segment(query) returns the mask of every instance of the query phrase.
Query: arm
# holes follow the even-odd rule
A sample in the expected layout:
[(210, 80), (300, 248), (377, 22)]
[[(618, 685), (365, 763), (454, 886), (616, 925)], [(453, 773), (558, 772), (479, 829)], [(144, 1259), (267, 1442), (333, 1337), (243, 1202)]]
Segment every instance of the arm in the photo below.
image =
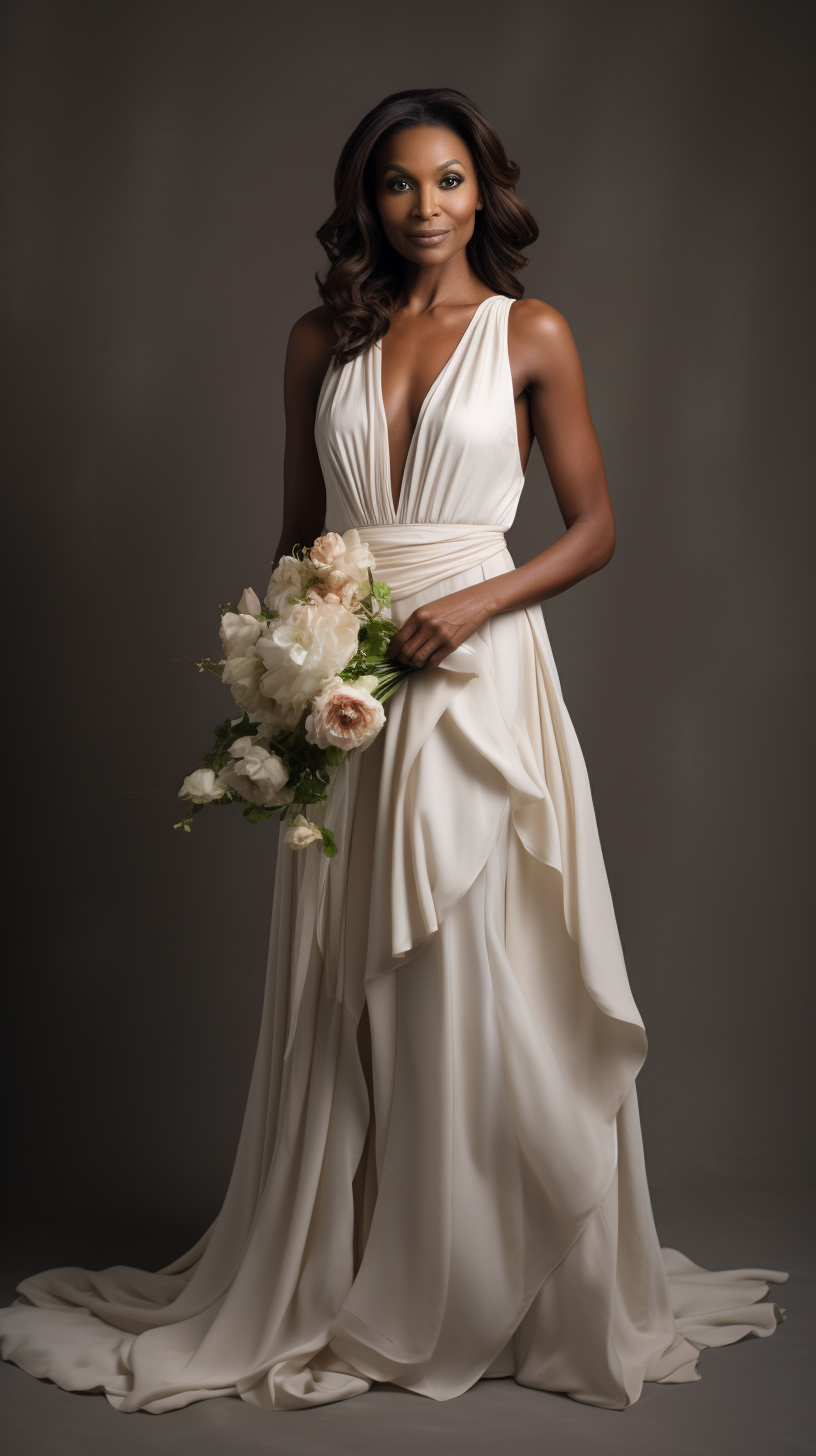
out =
[(298, 542), (311, 544), (322, 531), (325, 519), (326, 491), (314, 438), (314, 427), (317, 402), (330, 358), (335, 336), (331, 316), (325, 308), (317, 308), (299, 319), (290, 334), (286, 357), (284, 379), (284, 398), (286, 429), (284, 461), (284, 505), (282, 531), (275, 555), (276, 561)]
[(603, 567), (614, 551), (615, 529), (600, 447), (591, 420), (582, 368), (571, 332), (562, 316), (546, 304), (530, 299), (514, 305), (510, 312), (510, 353), (516, 399), (526, 395), (531, 427), (539, 443), (566, 529), (562, 537), (520, 568), (417, 608), (390, 642), (389, 654), (416, 665), (435, 666), (495, 613), (536, 605)]

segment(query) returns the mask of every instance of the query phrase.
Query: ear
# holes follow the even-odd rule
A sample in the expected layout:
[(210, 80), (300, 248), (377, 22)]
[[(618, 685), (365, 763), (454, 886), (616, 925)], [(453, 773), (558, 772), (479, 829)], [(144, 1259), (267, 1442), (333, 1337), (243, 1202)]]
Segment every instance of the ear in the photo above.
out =
[(480, 195), (476, 204), (476, 210), (482, 210), (483, 206), (483, 201)]

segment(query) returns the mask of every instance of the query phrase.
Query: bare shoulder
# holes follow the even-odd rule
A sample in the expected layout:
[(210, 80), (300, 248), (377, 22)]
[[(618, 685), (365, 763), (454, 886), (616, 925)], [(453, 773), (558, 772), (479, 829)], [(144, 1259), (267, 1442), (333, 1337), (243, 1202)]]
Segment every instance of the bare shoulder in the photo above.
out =
[(536, 298), (524, 298), (514, 302), (509, 315), (509, 342), (515, 366), (529, 383), (551, 381), (555, 377), (580, 366), (576, 347), (570, 328), (564, 316), (548, 303)]
[(304, 349), (332, 349), (336, 340), (334, 317), (324, 304), (307, 312), (296, 321), (290, 332), (290, 339)]
[(511, 308), (507, 340), (510, 350), (510, 362), (517, 389), (539, 386), (553, 387), (583, 387), (583, 372), (575, 341), (563, 314), (540, 298), (518, 298)]
[(325, 375), (336, 340), (336, 332), (333, 316), (325, 306), (320, 306), (301, 316), (295, 323), (290, 331), (286, 365), (287, 376), (294, 381), (310, 384), (319, 388)]

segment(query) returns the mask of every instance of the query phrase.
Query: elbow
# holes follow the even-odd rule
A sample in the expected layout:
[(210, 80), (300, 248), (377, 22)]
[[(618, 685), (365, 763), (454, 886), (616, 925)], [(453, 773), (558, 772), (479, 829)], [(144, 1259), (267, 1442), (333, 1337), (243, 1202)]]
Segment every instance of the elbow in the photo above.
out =
[(614, 520), (611, 516), (606, 520), (599, 524), (594, 538), (590, 572), (596, 572), (608, 564), (614, 553), (616, 541), (616, 533)]

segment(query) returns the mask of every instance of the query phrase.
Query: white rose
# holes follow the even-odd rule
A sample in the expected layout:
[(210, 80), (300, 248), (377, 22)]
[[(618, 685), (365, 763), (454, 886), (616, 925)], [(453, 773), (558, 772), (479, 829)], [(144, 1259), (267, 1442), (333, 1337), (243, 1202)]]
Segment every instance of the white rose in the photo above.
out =
[(305, 584), (316, 574), (308, 564), (290, 556), (283, 556), (273, 572), (269, 582), (265, 602), (269, 609), (283, 615), (289, 605), (289, 598), (299, 598), (302, 594)]
[(334, 747), (348, 751), (354, 748), (365, 749), (380, 731), (385, 721), (383, 705), (358, 683), (352, 684), (343, 682), (339, 677), (334, 677), (314, 700), (311, 713), (306, 720), (305, 728), (307, 741), (323, 749)]
[(310, 843), (323, 840), (320, 829), (300, 813), (293, 818), (285, 834), (285, 843), (297, 850), (307, 847)]
[(246, 735), (234, 741), (229, 750), (232, 757), (237, 758), (243, 758), (256, 744), (256, 736)]
[(261, 636), (255, 649), (267, 669), (259, 684), (261, 694), (274, 701), (276, 709), (286, 720), (288, 727), (296, 725), (304, 709), (329, 678), (341, 671), (352, 658), (357, 648), (359, 624), (357, 618), (343, 606), (318, 600), (289, 607), (283, 617), (270, 625), (270, 630)]
[(245, 588), (243, 593), (236, 608), (237, 613), (257, 617), (261, 609), (261, 605), (256, 593), (250, 588)]
[(199, 768), (185, 778), (182, 787), (179, 792), (178, 797), (189, 799), (192, 803), (205, 804), (220, 799), (226, 791), (225, 786), (216, 779), (214, 772), (211, 768)]
[(354, 527), (339, 536), (333, 532), (319, 538), (311, 549), (310, 558), (316, 573), (323, 580), (334, 578), (333, 590), (337, 590), (341, 577), (359, 584), (367, 579), (369, 569), (374, 568), (374, 558), (368, 545), (361, 542), (359, 533)]
[(288, 779), (288, 772), (281, 759), (247, 735), (231, 745), (230, 752), (235, 764), (225, 766), (220, 772), (219, 780), (251, 802), (266, 807), (273, 807), (291, 801), (293, 791), (286, 792), (284, 787)]
[(262, 631), (262, 626), (252, 614), (227, 612), (222, 617), (219, 633), (227, 659), (240, 656), (246, 656), (255, 644)]

